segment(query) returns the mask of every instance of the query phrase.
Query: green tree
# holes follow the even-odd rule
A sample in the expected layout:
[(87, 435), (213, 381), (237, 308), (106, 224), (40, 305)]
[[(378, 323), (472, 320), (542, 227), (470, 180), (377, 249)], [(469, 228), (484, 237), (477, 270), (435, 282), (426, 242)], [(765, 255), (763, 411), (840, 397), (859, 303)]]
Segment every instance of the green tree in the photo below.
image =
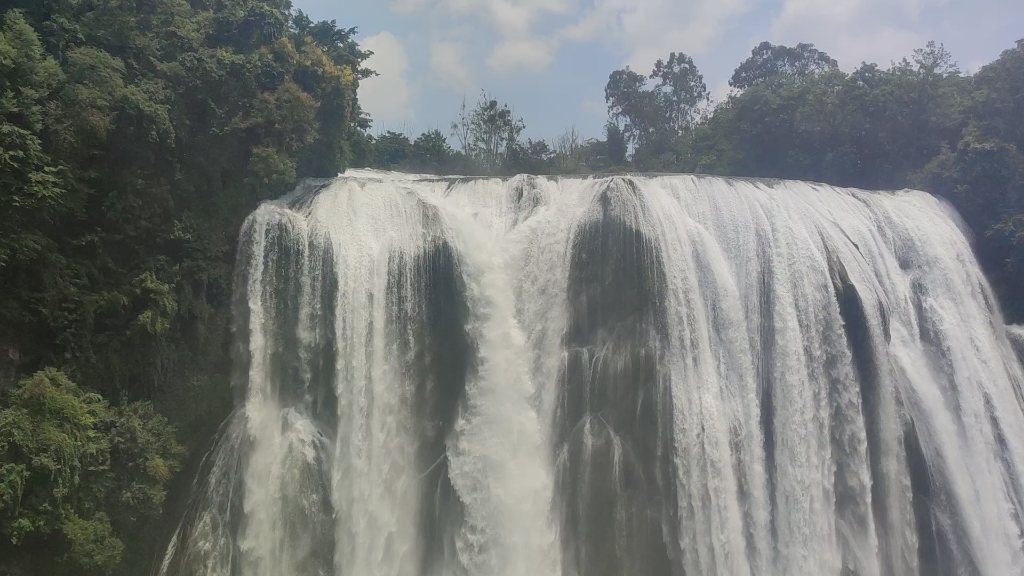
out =
[[(664, 164), (678, 161), (682, 156), (687, 156), (690, 136), (710, 101), (709, 95), (703, 77), (690, 57), (684, 54), (672, 52), (667, 61), (659, 59), (648, 78), (626, 68), (612, 72), (604, 90), (611, 122), (620, 127), (627, 144), (635, 150), (634, 163), (643, 168), (653, 168), (652, 164)], [(653, 87), (647, 88), (647, 79), (657, 80)]]
[[(971, 93), (962, 109), (967, 123), (957, 143), (945, 146), (926, 167), (914, 176), (914, 184), (949, 199), (973, 229), (980, 233), (977, 238), (978, 256), (1002, 298), (1004, 309), (1011, 321), (1024, 319), (1024, 301), (1018, 296), (1024, 293), (1024, 100), (1024, 39), (1014, 48), (1004, 51), (998, 59), (979, 70), (971, 80)], [(919, 55), (920, 67), (935, 74), (950, 73), (949, 59), (933, 50)]]
[(628, 150), (628, 144), (621, 128), (615, 122), (608, 122), (605, 127), (605, 134), (607, 145), (607, 154), (610, 161), (613, 166), (626, 166)]
[(912, 59), (905, 59), (884, 70), (875, 65), (864, 65), (852, 74), (838, 96), (841, 117), (844, 121), (837, 139), (833, 172), (838, 183), (869, 188), (896, 188), (910, 185), (912, 175), (940, 153), (944, 147), (954, 145), (964, 127), (963, 108), (968, 96), (969, 86), (944, 48), (931, 43), (923, 49), (916, 50)]
[(576, 153), (579, 162), (578, 173), (593, 173), (608, 172), (620, 168), (625, 164), (615, 164), (609, 156), (609, 144), (608, 140), (588, 139), (581, 144)]
[(650, 138), (664, 119), (662, 103), (655, 92), (647, 88), (647, 77), (633, 71), (628, 67), (614, 71), (610, 75), (605, 88), (605, 99), (608, 106), (610, 120), (619, 125), (628, 145), (636, 146)]
[(0, 419), (0, 570), (17, 573), (62, 574), (110, 574), (126, 552), (124, 541), (138, 525), (139, 519), (157, 517), (166, 494), (166, 484), (179, 468), (184, 451), (174, 440), (174, 428), (148, 404), (138, 403), (112, 409), (98, 394), (84, 392), (60, 372), (49, 368), (21, 381), (6, 394)]
[(45, 130), (45, 105), (63, 79), (63, 74), (56, 61), (46, 54), (35, 32), (18, 11), (10, 11), (2, 16), (0, 31), (0, 220), (4, 223), (0, 230), (0, 271), (43, 257), (53, 247), (47, 235), (52, 229), (51, 223), (67, 205), (61, 168), (46, 152), (42, 140)]
[(672, 52), (667, 62), (659, 58), (649, 78), (657, 81), (654, 90), (660, 103), (660, 107), (667, 123), (657, 125), (678, 135), (690, 131), (699, 119), (701, 107), (709, 102), (710, 97), (702, 75), (698, 70), (691, 57), (685, 54)]
[(781, 80), (770, 85), (758, 85), (741, 93), (730, 96), (698, 132), (693, 140), (702, 147), (696, 151), (693, 166), (731, 175), (823, 180), (827, 180), (827, 171), (831, 163), (831, 151), (837, 144), (836, 122), (843, 117), (836, 108), (837, 95), (847, 77), (839, 70), (803, 79)]
[[(33, 24), (13, 12), (6, 12), (1, 86), (23, 86), (4, 99), (4, 178), (10, 181), (0, 202), (5, 217), (4, 265), (0, 266), (0, 341), (19, 341), (25, 371), (47, 364), (64, 364), (76, 378), (113, 397), (126, 393), (134, 397), (153, 397), (166, 390), (183, 401), (194, 394), (177, 395), (176, 383), (224, 376), (226, 362), (226, 305), (238, 222), (260, 200), (279, 195), (302, 176), (331, 176), (343, 170), (351, 149), (348, 140), (363, 118), (355, 96), (359, 80), (369, 73), (358, 64), (367, 56), (352, 42), (353, 31), (288, 13), (287, 4), (240, 1), (220, 2), (215, 9), (174, 1), (147, 4), (102, 0), (85, 10), (77, 3), (34, 4), (27, 14), (39, 20)], [(67, 38), (49, 43), (57, 53), (47, 57), (32, 24), (50, 35), (59, 19)], [(195, 363), (204, 358), (220, 366)]]
[(578, 173), (585, 170), (584, 160), (581, 154), (583, 142), (577, 128), (573, 126), (565, 130), (561, 135), (554, 139), (550, 147), (550, 170), (560, 174), (569, 174)]
[(374, 166), (379, 168), (392, 169), (397, 167), (407, 162), (413, 156), (413, 145), (405, 134), (394, 132), (390, 130), (379, 136), (374, 140)]
[[(203, 445), (230, 408), (229, 307), (236, 236), (242, 220), (260, 201), (280, 196), (304, 176), (335, 176), (363, 151), (369, 122), (357, 99), (358, 82), (372, 74), (361, 65), (369, 55), (354, 42), (355, 29), (338, 27), (335, 22), (314, 22), (283, 0), (225, 0), (217, 2), (100, 0), (93, 2), (11, 0), (0, 5), (0, 219), (0, 345), (18, 357), (14, 370), (23, 377), (50, 365), (118, 407), (103, 411), (104, 473), (82, 473), (75, 489), (82, 496), (62, 510), (32, 494), (11, 526), (54, 511), (49, 531), (31, 530), (9, 556), (50, 545), (54, 553), (37, 557), (34, 571), (41, 574), (63, 574), (44, 565), (48, 558), (81, 571), (136, 575), (149, 569), (162, 487), (178, 465), (140, 457), (173, 436), (158, 429), (159, 413), (178, 425), (182, 440), (191, 450)], [(8, 438), (22, 438), (24, 425), (47, 431), (31, 418), (9, 419)], [(0, 410), (15, 409), (20, 397), (0, 394)], [(5, 465), (27, 455), (6, 447)], [(11, 489), (15, 471), (7, 469), (4, 485)], [(160, 482), (141, 482), (143, 468)], [(18, 440), (18, 450), (44, 449)]]
[(472, 109), (468, 108), (464, 99), (456, 119), (450, 124), (452, 135), (456, 139), (465, 158), (473, 160), (483, 173), (498, 173), (506, 167), (510, 158), (520, 144), (520, 137), (525, 128), (525, 124), (522, 118), (516, 117), (509, 105), (500, 103), (485, 92), (481, 92), (480, 98)]
[(412, 144), (412, 159), (416, 169), (436, 174), (441, 174), (451, 167), (454, 152), (448, 142), (439, 129), (433, 129), (422, 133)]
[(552, 173), (552, 161), (555, 154), (547, 142), (543, 140), (528, 140), (524, 143), (516, 142), (508, 152), (505, 168), (508, 173), (516, 174), (521, 173), (539, 175)]
[(500, 104), (496, 99), (489, 97), (486, 93), (482, 93), (481, 98), (470, 117), (471, 129), (470, 136), (471, 146), (474, 156), (478, 158), (486, 168), (493, 170), (500, 168), (509, 154), (519, 143), (519, 137), (525, 129), (525, 122), (516, 116), (508, 104)]
[(752, 50), (751, 56), (737, 67), (729, 82), (730, 87), (742, 90), (758, 85), (782, 79), (798, 79), (829, 71), (838, 69), (838, 63), (827, 54), (816, 49), (813, 44), (800, 43), (793, 47), (772, 44), (768, 42), (763, 42)]

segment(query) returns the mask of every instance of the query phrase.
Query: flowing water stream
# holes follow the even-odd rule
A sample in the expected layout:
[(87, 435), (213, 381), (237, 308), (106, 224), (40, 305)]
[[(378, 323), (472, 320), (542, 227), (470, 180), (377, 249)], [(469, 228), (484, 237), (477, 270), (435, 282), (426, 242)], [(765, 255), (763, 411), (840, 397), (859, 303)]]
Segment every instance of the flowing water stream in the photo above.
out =
[(264, 204), (249, 217), (241, 233), (234, 305), (237, 409), (225, 425), (196, 482), (192, 502), (158, 569), (159, 576), (929, 576), (1024, 575), (1024, 373), (1010, 341), (1024, 342), (1020, 328), (1006, 328), (958, 216), (940, 200), (921, 192), (871, 193), (806, 183), (681, 176), (574, 178), (451, 179), (357, 170), (337, 179), (306, 182), (284, 199)]

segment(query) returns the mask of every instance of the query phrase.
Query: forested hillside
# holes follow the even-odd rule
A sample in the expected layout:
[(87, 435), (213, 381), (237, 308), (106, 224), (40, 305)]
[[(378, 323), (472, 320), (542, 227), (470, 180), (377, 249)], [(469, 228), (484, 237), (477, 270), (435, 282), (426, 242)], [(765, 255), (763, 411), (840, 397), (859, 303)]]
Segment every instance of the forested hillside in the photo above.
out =
[(311, 20), (283, 0), (0, 0), (0, 575), (147, 574), (168, 527), (161, 514), (196, 463), (232, 404), (229, 315), (235, 242), (242, 219), (261, 201), (279, 196), (306, 176), (332, 176), (353, 165), (443, 174), (580, 173), (663, 171), (805, 179), (868, 188), (920, 187), (949, 199), (976, 233), (979, 254), (1012, 320), (1024, 315), (1024, 41), (975, 74), (962, 74), (947, 51), (933, 44), (888, 67), (867, 63), (849, 74), (815, 47), (761, 45), (735, 70), (730, 97), (712, 103), (700, 72), (686, 54), (671, 54), (645, 75), (626, 68), (611, 73), (605, 90), (610, 117), (603, 139), (585, 140), (572, 128), (553, 141), (522, 140), (525, 124), (510, 107), (487, 95), (463, 107), (447, 131), (431, 130), (415, 138), (394, 132), (374, 133), (356, 98), (359, 82), (371, 75), (352, 28)]
[(241, 220), (261, 201), (287, 192), (299, 177), (335, 175), (346, 166), (352, 132), (368, 126), (355, 96), (366, 56), (353, 41), (354, 30), (311, 20), (284, 1), (218, 0), (26, 0), (0, 3), (0, 407), (0, 574), (147, 574), (161, 530), (158, 518), (174, 477), (211, 436), (231, 405), (228, 317), (235, 241)]

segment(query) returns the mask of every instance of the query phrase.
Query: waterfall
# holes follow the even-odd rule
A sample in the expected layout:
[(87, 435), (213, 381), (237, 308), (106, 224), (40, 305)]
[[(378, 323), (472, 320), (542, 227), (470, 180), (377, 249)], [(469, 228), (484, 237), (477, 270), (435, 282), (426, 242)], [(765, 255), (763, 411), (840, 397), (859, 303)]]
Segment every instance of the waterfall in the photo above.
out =
[(1024, 342), (1021, 329), (1007, 328), (958, 217), (943, 201), (919, 191), (867, 192), (809, 183), (688, 176), (612, 176), (604, 178), (442, 178), (356, 170), (336, 179), (305, 182), (288, 197), (262, 205), (246, 220), (239, 243), (234, 302), (234, 382), (238, 403), (201, 468), (190, 503), (157, 571), (159, 576), (883, 576), (1024, 575), (1024, 373), (1010, 341)]
[(1024, 326), (1008, 326), (1008, 335), (1011, 343), (1022, 364), (1024, 364)]

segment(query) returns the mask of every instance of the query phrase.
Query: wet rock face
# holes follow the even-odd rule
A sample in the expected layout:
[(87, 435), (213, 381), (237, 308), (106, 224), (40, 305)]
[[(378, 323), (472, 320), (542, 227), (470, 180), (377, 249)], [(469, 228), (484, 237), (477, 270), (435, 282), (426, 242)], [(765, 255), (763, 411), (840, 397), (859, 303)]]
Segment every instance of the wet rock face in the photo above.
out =
[(452, 566), (457, 556), (455, 537), (462, 525), (465, 510), (451, 482), (446, 441), (453, 434), (460, 407), (464, 403), (467, 379), (474, 370), (476, 350), (466, 328), (468, 310), (464, 283), (455, 252), (449, 242), (437, 241), (412, 257), (396, 254), (391, 257), (388, 285), (390, 336), (405, 366), (405, 373), (412, 377), (412, 405), (418, 440), (416, 460), (421, 493), (419, 529), (423, 536), (422, 567), (425, 575), (441, 574), (446, 566)]
[(557, 484), (562, 527), (563, 573), (569, 575), (672, 575), (672, 557), (677, 554), (671, 530), (662, 529), (674, 525), (674, 501), (666, 441), (670, 436), (670, 408), (660, 367), (665, 340), (665, 284), (660, 255), (647, 235), (610, 209), (607, 191), (597, 199), (602, 208), (599, 217), (582, 225), (574, 238), (570, 260), (568, 295), (569, 319), (564, 338), (566, 362), (559, 384), (559, 399), (554, 422)]

